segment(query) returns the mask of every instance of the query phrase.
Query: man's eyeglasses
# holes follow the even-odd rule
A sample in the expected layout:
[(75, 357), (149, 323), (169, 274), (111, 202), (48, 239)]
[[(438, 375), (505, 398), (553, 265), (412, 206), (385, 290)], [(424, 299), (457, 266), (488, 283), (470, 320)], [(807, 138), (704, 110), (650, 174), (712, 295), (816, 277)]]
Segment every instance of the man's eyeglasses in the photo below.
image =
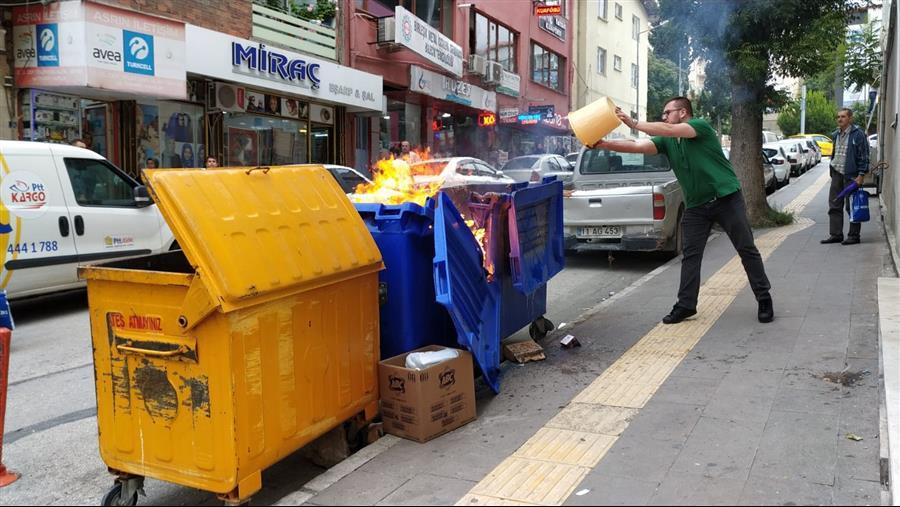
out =
[(674, 108), (676, 109), (664, 110), (661, 116), (661, 119), (665, 120), (669, 114), (674, 112), (686, 108)]

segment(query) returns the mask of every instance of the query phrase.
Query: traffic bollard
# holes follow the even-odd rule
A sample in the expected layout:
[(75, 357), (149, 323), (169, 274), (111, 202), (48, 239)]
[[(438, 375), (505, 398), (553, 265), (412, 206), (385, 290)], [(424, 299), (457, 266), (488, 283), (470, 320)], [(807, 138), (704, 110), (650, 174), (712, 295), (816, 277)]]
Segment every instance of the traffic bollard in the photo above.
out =
[(8, 382), (9, 360), (11, 353), (11, 331), (7, 328), (0, 328), (0, 488), (7, 486), (13, 483), (19, 478), (19, 474), (10, 471), (4, 466), (2, 456), (4, 427), (6, 408)]

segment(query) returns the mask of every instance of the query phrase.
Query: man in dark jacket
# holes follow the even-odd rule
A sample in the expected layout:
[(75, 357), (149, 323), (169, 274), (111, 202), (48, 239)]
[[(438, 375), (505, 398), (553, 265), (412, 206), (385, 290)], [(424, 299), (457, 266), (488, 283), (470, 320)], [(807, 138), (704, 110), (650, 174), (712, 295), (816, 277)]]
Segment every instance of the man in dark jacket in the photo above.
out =
[(824, 244), (839, 243), (843, 245), (851, 245), (860, 243), (861, 223), (851, 223), (845, 240), (843, 233), (843, 221), (845, 209), (849, 210), (851, 195), (840, 201), (835, 202), (836, 196), (854, 179), (858, 185), (862, 186), (864, 175), (868, 172), (869, 162), (869, 146), (865, 132), (853, 123), (853, 112), (845, 107), (838, 112), (837, 120), (839, 128), (831, 134), (834, 145), (833, 155), (830, 164), (831, 183), (829, 197), (830, 236), (820, 242)]

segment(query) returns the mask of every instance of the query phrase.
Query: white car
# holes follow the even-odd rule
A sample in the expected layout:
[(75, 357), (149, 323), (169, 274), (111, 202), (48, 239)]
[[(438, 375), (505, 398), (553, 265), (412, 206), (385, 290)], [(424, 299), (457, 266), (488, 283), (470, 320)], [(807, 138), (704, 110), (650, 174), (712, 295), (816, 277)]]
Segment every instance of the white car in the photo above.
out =
[(574, 168), (565, 158), (559, 155), (545, 154), (543, 155), (529, 155), (512, 158), (502, 167), (502, 173), (518, 182), (540, 182), (543, 177), (554, 176), (559, 180), (568, 183), (572, 181)]
[(776, 143), (767, 143), (763, 145), (763, 152), (768, 158), (773, 167), (775, 173), (776, 185), (782, 187), (790, 183), (791, 171), (791, 164), (789, 163), (782, 147)]
[(412, 177), (417, 185), (424, 185), (441, 181), (441, 188), (447, 188), (474, 185), (508, 185), (516, 183), (513, 179), (506, 176), (501, 172), (492, 167), (485, 161), (469, 157), (453, 157), (428, 160), (411, 164), (410, 168)]
[(784, 148), (784, 154), (791, 165), (791, 176), (798, 176), (804, 172), (805, 172), (807, 165), (807, 155), (804, 151), (799, 140), (795, 139), (789, 139), (770, 144), (778, 144)]
[(360, 184), (371, 184), (372, 182), (369, 178), (360, 172), (350, 167), (330, 164), (323, 165), (335, 179), (341, 187), (345, 193), (352, 194)]
[(10, 299), (37, 295), (81, 287), (77, 267), (107, 260), (161, 253), (177, 247), (174, 237), (158, 208), (151, 200), (147, 188), (93, 151), (66, 145), (18, 141), (0, 141), (0, 154), (6, 160), (0, 187), (0, 280)]

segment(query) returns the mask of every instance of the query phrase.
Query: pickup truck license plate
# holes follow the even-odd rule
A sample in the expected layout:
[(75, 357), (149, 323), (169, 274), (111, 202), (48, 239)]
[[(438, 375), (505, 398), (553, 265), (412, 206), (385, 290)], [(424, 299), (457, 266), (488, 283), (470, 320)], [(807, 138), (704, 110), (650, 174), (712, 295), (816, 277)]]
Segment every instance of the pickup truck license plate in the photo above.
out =
[(622, 238), (622, 230), (620, 226), (591, 226), (589, 227), (582, 227), (579, 235), (580, 237), (595, 238)]

